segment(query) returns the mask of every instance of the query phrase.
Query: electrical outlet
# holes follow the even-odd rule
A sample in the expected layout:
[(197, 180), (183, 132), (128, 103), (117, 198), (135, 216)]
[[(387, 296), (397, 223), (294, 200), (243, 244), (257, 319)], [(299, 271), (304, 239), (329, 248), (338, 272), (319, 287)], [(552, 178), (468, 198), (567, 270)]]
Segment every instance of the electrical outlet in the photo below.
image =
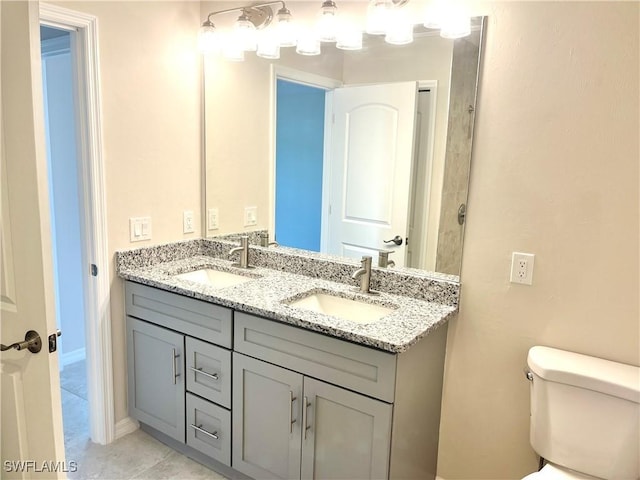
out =
[(130, 225), (130, 241), (134, 242), (152, 239), (151, 238), (151, 217), (132, 217), (129, 219)]
[(194, 224), (194, 212), (192, 211), (184, 211), (183, 214), (183, 233), (194, 233), (195, 229)]
[(208, 217), (207, 218), (207, 229), (210, 230), (217, 230), (219, 227), (219, 213), (218, 208), (210, 208), (207, 213)]
[(528, 285), (532, 285), (535, 255), (526, 253), (512, 252), (511, 274), (510, 279), (511, 283), (515, 283)]
[(253, 206), (254, 207), (245, 207), (244, 214), (244, 226), (253, 226), (257, 225), (257, 207)]

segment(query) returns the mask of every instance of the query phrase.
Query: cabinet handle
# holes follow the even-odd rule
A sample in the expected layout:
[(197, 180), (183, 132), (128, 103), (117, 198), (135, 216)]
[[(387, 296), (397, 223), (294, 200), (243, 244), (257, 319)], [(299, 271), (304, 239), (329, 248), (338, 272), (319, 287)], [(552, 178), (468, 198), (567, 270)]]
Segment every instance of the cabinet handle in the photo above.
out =
[(176, 385), (177, 383), (177, 377), (181, 374), (177, 373), (176, 364), (176, 358), (180, 357), (180, 354), (177, 354), (175, 348), (172, 348), (172, 366), (173, 384)]
[(308, 407), (312, 406), (311, 405), (309, 401), (307, 396), (303, 396), (303, 414), (304, 436), (304, 440), (308, 439), (307, 438), (307, 431), (310, 430), (311, 426), (312, 425), (308, 425)]
[(202, 368), (196, 368), (190, 365), (189, 369), (195, 373), (199, 373), (205, 376), (214, 380), (218, 380), (219, 378), (218, 374), (216, 373), (211, 374), (207, 372), (202, 370)]
[(297, 397), (294, 397), (293, 392), (294, 391), (290, 391), (289, 394), (289, 412), (290, 426), (289, 424), (290, 429), (290, 433), (293, 433), (293, 424), (296, 423), (296, 419), (292, 418), (293, 416), (293, 402), (297, 400)]
[(219, 439), (218, 432), (216, 431), (212, 433), (202, 428), (202, 424), (198, 425), (192, 424), (190, 426), (195, 430), (204, 434), (214, 439)]

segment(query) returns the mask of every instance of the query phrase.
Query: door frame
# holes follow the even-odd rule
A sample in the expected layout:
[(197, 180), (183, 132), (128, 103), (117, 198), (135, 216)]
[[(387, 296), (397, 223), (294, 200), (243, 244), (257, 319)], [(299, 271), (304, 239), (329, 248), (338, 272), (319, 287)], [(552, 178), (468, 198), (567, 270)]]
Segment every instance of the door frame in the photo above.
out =
[[(426, 198), (423, 200), (424, 212), (422, 220), (423, 224), (423, 237), (421, 240), (420, 258), (422, 259), (423, 265), (415, 268), (424, 268), (424, 262), (427, 257), (429, 249), (429, 243), (434, 236), (434, 232), (431, 232), (429, 228), (429, 219), (436, 215), (438, 216), (434, 221), (438, 221), (437, 225), (439, 225), (439, 208), (437, 212), (431, 213), (431, 196), (434, 186), (434, 180), (433, 170), (435, 150), (435, 135), (437, 114), (438, 80), (418, 80), (418, 95), (421, 90), (429, 90), (430, 94), (429, 129), (426, 149), (427, 149), (425, 174), (425, 178), (419, 179), (424, 181), (427, 186)], [(436, 227), (435, 238), (436, 243), (438, 235)], [(416, 160), (417, 150), (414, 153), (414, 163)], [(411, 196), (415, 195), (415, 192), (411, 192)], [(409, 213), (413, 216), (413, 211)]]
[(74, 32), (71, 39), (71, 51), (74, 67), (77, 106), (76, 110), (79, 138), (79, 177), (81, 181), (81, 232), (83, 248), (82, 256), (88, 272), (91, 264), (97, 266), (97, 276), (86, 276), (90, 281), (86, 282), (84, 303), (85, 315), (85, 338), (88, 380), (88, 396), (90, 416), (90, 430), (92, 442), (107, 444), (115, 440), (115, 430), (110, 302), (105, 180), (102, 149), (101, 101), (99, 83), (100, 78), (98, 48), (97, 17), (46, 3), (40, 3), (40, 24)]
[[(326, 90), (328, 95), (334, 89), (343, 86), (343, 82), (339, 80), (310, 73), (279, 65), (271, 64), (270, 78), (271, 82), (270, 89), (270, 111), (271, 113), (269, 135), (270, 142), (269, 149), (269, 220), (268, 227), (270, 232), (275, 236), (275, 211), (276, 193), (275, 189), (276, 181), (276, 146), (277, 104), (277, 80), (280, 79), (295, 83), (311, 86), (317, 88)], [(327, 157), (329, 144), (328, 144), (326, 133), (323, 149), (323, 192), (324, 190), (325, 175), (324, 160)], [(325, 212), (325, 200), (323, 194), (322, 209), (323, 223)], [(325, 118), (328, 113), (325, 106)], [(322, 239), (321, 241), (321, 252), (323, 247)]]

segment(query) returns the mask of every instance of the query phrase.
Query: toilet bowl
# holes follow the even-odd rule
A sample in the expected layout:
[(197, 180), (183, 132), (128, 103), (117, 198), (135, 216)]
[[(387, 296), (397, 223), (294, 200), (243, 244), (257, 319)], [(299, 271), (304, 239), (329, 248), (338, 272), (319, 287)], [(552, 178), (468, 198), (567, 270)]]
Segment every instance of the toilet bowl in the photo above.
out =
[(584, 474), (552, 464), (546, 464), (540, 471), (532, 473), (523, 478), (522, 480), (600, 480), (595, 477)]

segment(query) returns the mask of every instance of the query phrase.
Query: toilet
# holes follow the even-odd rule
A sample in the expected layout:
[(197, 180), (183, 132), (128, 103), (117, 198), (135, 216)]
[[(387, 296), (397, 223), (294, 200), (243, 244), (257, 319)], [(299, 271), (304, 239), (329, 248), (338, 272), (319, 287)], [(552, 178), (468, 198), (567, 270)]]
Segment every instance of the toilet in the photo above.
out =
[(529, 351), (527, 376), (531, 382), (530, 391), (531, 406), (530, 427), (530, 442), (535, 451), (548, 462), (540, 471), (527, 475), (523, 480), (605, 479), (610, 480), (636, 480), (640, 478), (640, 368), (594, 357), (543, 346), (534, 346)]

